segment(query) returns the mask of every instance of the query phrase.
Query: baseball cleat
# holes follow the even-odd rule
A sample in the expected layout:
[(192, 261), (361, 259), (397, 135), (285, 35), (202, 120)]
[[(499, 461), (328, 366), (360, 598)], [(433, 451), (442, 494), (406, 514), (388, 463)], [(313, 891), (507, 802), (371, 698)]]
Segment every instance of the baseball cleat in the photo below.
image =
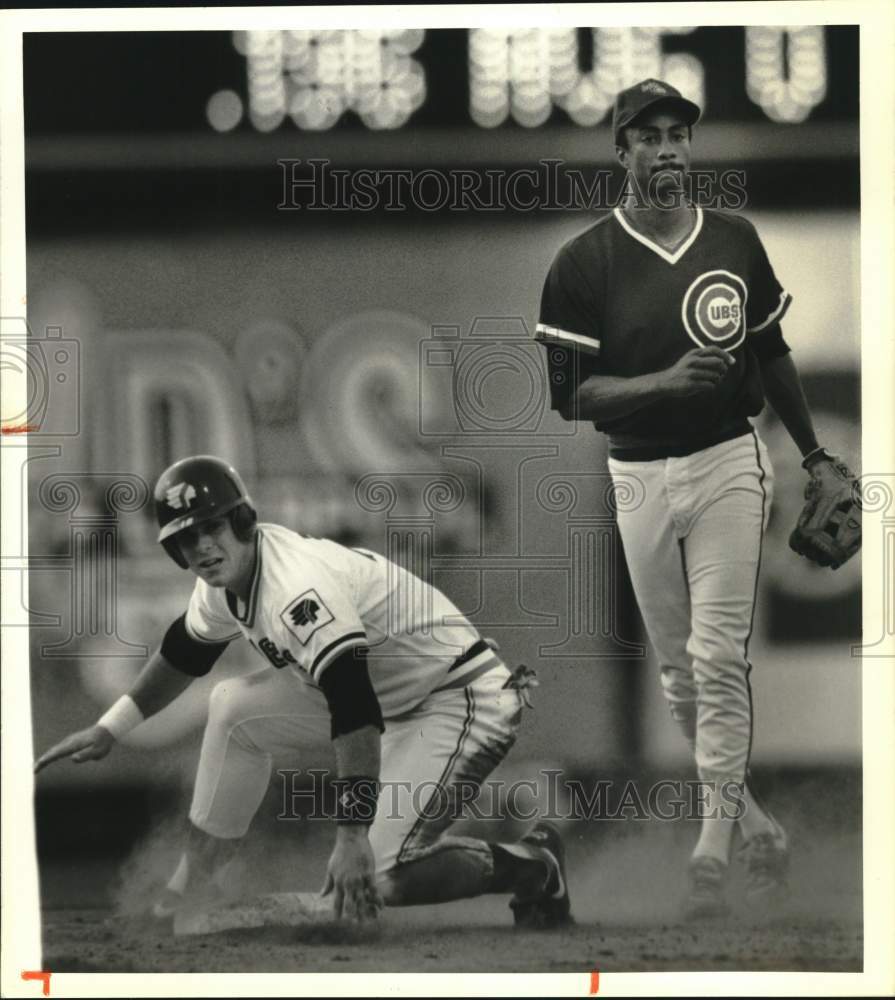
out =
[(153, 904), (150, 911), (153, 918), (160, 921), (165, 921), (173, 918), (176, 914), (184, 905), (184, 897), (181, 893), (177, 893), (166, 887), (162, 891), (159, 897)]
[(166, 886), (153, 904), (150, 912), (154, 919), (160, 921), (166, 921), (183, 914), (205, 909), (220, 905), (227, 900), (227, 895), (216, 885), (210, 883), (199, 889), (192, 889), (185, 893), (177, 892)]
[(725, 898), (725, 888), (727, 876), (727, 866), (716, 858), (706, 855), (699, 855), (691, 858), (688, 869), (689, 888), (685, 906), (686, 918), (695, 920), (721, 917), (727, 914), (728, 908)]
[(788, 887), (787, 879), (790, 857), (788, 838), (780, 826), (776, 823), (774, 833), (764, 833), (756, 835), (743, 842), (738, 851), (738, 857), (746, 863), (746, 878), (745, 897), (748, 904), (756, 906), (775, 901), (785, 894)]
[(548, 872), (543, 888), (533, 895), (514, 895), (509, 904), (513, 912), (515, 925), (522, 928), (542, 930), (567, 926), (573, 923), (565, 869), (565, 851), (561, 836), (557, 828), (549, 822), (541, 821), (519, 842), (533, 849), (533, 858), (543, 860)]
[(219, 904), (227, 895), (224, 887), (232, 883), (232, 865), (235, 854), (233, 842), (216, 841), (206, 837), (200, 838), (195, 832), (191, 838), (194, 844), (184, 852), (173, 875), (151, 905), (150, 912), (152, 918), (159, 921), (167, 921), (183, 912)]

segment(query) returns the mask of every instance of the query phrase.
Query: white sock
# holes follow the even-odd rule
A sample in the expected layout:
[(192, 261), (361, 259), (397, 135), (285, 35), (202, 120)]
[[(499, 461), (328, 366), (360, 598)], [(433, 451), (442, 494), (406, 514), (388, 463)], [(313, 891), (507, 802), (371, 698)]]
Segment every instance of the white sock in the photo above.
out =
[(692, 856), (711, 856), (726, 865), (729, 860), (732, 837), (736, 821), (730, 814), (730, 803), (723, 798), (721, 792), (723, 782), (715, 780), (707, 788), (708, 794), (702, 805), (705, 811), (702, 820), (699, 839)]
[[(732, 824), (725, 820), (703, 820), (700, 838), (693, 855), (708, 854), (726, 863), (728, 862), (732, 833)], [(777, 833), (777, 827), (773, 821), (757, 802), (748, 787), (744, 785), (742, 794), (743, 802), (742, 814), (737, 822), (742, 839), (746, 840), (763, 833)], [(688, 704), (672, 707), (672, 715), (683, 733), (691, 752), (695, 756), (695, 705), (690, 712)]]
[(725, 865), (729, 862), (730, 847), (734, 825), (734, 820), (720, 819), (703, 819), (699, 840), (693, 852), (693, 856), (710, 856), (715, 858)]
[(774, 823), (758, 804), (747, 785), (744, 789), (744, 807), (742, 815), (738, 822), (739, 830), (744, 841), (763, 833), (775, 833), (777, 829)]
[(185, 894), (189, 873), (189, 863), (186, 851), (181, 856), (176, 870), (167, 884), (167, 888), (171, 891), (179, 895)]

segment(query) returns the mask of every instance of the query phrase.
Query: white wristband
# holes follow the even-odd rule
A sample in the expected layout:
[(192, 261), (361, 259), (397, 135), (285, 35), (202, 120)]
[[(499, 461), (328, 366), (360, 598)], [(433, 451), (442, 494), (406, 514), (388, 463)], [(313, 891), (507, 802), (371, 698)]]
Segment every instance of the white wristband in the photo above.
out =
[(132, 698), (128, 695), (122, 695), (96, 723), (104, 728), (117, 740), (144, 721), (144, 715)]

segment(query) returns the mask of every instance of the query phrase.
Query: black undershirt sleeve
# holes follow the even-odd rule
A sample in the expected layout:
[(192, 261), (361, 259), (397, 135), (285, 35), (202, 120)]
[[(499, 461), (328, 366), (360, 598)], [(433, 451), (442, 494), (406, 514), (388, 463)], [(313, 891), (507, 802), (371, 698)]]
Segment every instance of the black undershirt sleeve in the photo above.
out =
[(174, 621), (167, 631), (162, 643), (160, 652), (171, 665), (181, 672), (194, 677), (204, 676), (210, 671), (217, 660), (227, 647), (228, 642), (216, 643), (201, 642), (190, 636), (186, 629), (185, 614)]
[[(597, 351), (598, 335), (595, 318), (596, 310), (590, 298), (590, 288), (569, 253), (562, 250), (556, 257), (546, 278), (541, 297), (538, 326), (555, 327), (561, 334), (578, 334), (592, 341)], [(561, 339), (557, 341), (541, 341), (546, 351), (551, 409), (562, 411), (583, 381), (600, 370), (596, 355), (580, 349), (573, 341), (564, 346)]]
[(779, 323), (774, 323), (769, 327), (757, 333), (748, 335), (747, 342), (749, 348), (761, 364), (790, 353), (790, 348), (783, 338), (781, 327)]
[(332, 718), (331, 738), (350, 733), (369, 725), (374, 725), (381, 734), (385, 730), (380, 705), (369, 676), (366, 647), (353, 647), (342, 654), (326, 667), (319, 679), (319, 684), (326, 698)]

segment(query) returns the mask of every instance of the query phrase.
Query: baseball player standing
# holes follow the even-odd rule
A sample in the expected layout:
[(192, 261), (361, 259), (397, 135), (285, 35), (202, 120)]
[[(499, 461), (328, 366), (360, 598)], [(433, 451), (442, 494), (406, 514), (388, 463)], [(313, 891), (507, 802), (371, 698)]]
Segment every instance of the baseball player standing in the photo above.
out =
[[(609, 468), (614, 480), (639, 480), (645, 498), (636, 510), (619, 511), (619, 528), (636, 597), (660, 666), (663, 692), (695, 755), (699, 776), (714, 788), (689, 865), (688, 914), (710, 917), (726, 911), (725, 884), (736, 825), (747, 869), (746, 893), (751, 902), (768, 901), (784, 886), (789, 853), (786, 833), (755, 797), (748, 771), (752, 737), (749, 647), (762, 546), (773, 490), (773, 473), (766, 448), (748, 419), (761, 411), (766, 396), (801, 453), (813, 480), (831, 481), (846, 469), (818, 445), (799, 378), (779, 325), (791, 301), (778, 282), (754, 226), (741, 216), (694, 207), (685, 195), (692, 129), (701, 110), (665, 82), (649, 79), (619, 93), (612, 112), (616, 154), (627, 173), (623, 203), (559, 250), (545, 282), (536, 337), (546, 347), (553, 407), (567, 420), (588, 420), (609, 437)], [(725, 808), (724, 784), (742, 785), (742, 809)], [(801, 552), (824, 563), (824, 558), (793, 544)]]
[[(336, 840), (328, 863), (324, 893), (332, 892), (335, 916), (374, 918), (381, 906), (432, 903), (489, 893), (511, 893), (515, 924), (538, 929), (571, 922), (562, 844), (555, 828), (542, 822), (518, 843), (500, 844), (444, 835), (459, 809), (514, 744), (531, 673), (522, 667), (513, 674), (444, 594), (375, 553), (301, 535), (275, 524), (258, 524), (255, 509), (237, 472), (218, 458), (202, 456), (181, 460), (162, 473), (154, 493), (161, 543), (175, 562), (197, 576), (188, 610), (173, 623), (131, 689), (94, 726), (67, 737), (37, 760), (36, 771), (64, 756), (79, 762), (103, 758), (123, 735), (176, 698), (196, 677), (209, 672), (229, 642), (245, 637), (266, 665), (256, 673), (219, 683), (212, 691), (190, 814), (188, 845), (156, 911), (161, 916), (205, 897), (250, 826), (269, 784), (273, 753), (299, 754), (322, 737), (333, 739), (341, 788), (336, 807)], [(413, 798), (376, 810), (380, 791), (409, 785)]]

